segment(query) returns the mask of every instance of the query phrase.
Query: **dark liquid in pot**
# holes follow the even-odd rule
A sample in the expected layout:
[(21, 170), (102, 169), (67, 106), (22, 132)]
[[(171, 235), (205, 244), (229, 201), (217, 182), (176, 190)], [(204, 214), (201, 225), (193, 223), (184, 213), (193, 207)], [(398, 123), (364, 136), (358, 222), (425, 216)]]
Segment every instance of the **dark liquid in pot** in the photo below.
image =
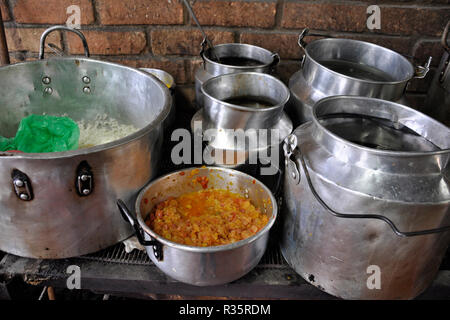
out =
[(265, 97), (264, 97), (243, 96), (239, 97), (235, 97), (224, 100), (224, 102), (230, 103), (235, 105), (254, 108), (259, 108), (257, 109), (272, 107), (278, 104), (277, 103), (277, 102), (272, 100)]
[(333, 114), (319, 117), (320, 122), (330, 131), (348, 141), (370, 148), (375, 149), (395, 151), (423, 152), (438, 151), (440, 148), (428, 140), (409, 128), (399, 123), (390, 122), (390, 120), (367, 116), (347, 114)]
[(329, 69), (344, 75), (363, 80), (371, 81), (388, 82), (396, 81), (391, 75), (383, 71), (373, 67), (358, 63), (346, 61), (338, 60), (326, 60), (322, 61), (319, 61), (319, 63)]
[(240, 57), (220, 57), (220, 63), (225, 65), (236, 66), (258, 66), (263, 65), (265, 64), (260, 61), (248, 58)]

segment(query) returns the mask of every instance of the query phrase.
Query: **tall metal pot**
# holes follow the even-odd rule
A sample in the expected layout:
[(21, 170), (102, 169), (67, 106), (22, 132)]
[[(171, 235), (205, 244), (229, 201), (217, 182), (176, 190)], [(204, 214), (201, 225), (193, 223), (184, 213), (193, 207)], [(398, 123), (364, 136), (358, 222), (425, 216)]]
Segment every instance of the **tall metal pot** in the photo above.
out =
[(313, 120), (298, 127), (285, 141), (286, 166), (281, 247), (283, 255), (291, 266), (307, 281), (330, 294), (347, 299), (407, 299), (414, 298), (426, 289), (435, 277), (450, 239), (450, 129), (413, 109), (392, 102), (371, 98), (344, 96), (326, 98), (317, 103), (313, 110)]
[[(120, 241), (131, 235), (131, 229), (116, 213), (116, 199), (120, 197), (129, 204), (133, 204), (136, 189), (143, 187), (155, 174), (163, 137), (162, 125), (170, 110), (171, 98), (167, 87), (150, 74), (132, 68), (82, 57), (58, 57), (11, 65), (0, 68), (0, 105), (2, 109), (0, 121), (1, 136), (14, 136), (21, 119), (30, 114), (66, 115), (75, 120), (94, 121), (97, 115), (105, 114), (121, 123), (134, 125), (138, 131), (124, 138), (102, 145), (72, 151), (52, 153), (0, 153), (0, 250), (20, 256), (36, 258), (64, 258), (95, 252)], [(84, 37), (79, 31), (65, 27), (55, 27), (46, 31), (41, 38), (41, 58), (43, 58), (45, 37), (52, 31), (62, 29), (77, 33), (84, 40), (86, 57), (90, 54)]]
[(289, 87), (291, 91), (291, 100), (288, 106), (288, 113), (296, 126), (312, 119), (312, 108), (317, 101), (328, 96), (345, 95), (352, 95), (378, 98), (407, 104), (403, 97), (408, 83), (413, 78), (423, 78), (428, 73), (431, 57), (424, 67), (419, 66), (415, 67), (403, 56), (391, 50), (371, 43), (348, 39), (330, 38), (315, 40), (307, 45), (303, 39), (308, 33), (308, 29), (304, 29), (299, 38), (298, 44), (305, 52), (301, 64), (301, 69), (292, 76), (289, 81)]

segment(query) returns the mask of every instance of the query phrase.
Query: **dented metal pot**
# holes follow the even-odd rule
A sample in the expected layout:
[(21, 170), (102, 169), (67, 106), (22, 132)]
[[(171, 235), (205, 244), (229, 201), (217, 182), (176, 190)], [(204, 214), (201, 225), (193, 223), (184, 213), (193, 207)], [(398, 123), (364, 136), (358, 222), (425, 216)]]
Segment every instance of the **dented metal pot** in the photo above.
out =
[[(298, 127), (285, 141), (286, 166), (281, 246), (282, 252), (288, 263), (307, 281), (330, 294), (347, 299), (411, 299), (423, 292), (434, 279), (450, 241), (450, 129), (418, 111), (396, 103), (372, 98), (341, 96), (325, 98), (315, 105), (313, 111), (313, 120)], [(374, 290), (371, 275), (378, 276), (380, 287)]]

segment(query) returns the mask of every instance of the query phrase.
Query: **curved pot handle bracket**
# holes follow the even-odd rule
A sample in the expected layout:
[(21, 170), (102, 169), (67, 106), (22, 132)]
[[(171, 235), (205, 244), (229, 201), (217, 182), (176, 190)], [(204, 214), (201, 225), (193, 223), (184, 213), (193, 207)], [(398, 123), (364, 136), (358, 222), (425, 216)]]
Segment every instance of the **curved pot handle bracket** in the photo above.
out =
[[(291, 149), (290, 157), (295, 151), (294, 159), (297, 155), (301, 167), (303, 171), (310, 190), (313, 195), (320, 204), (325, 209), (334, 216), (339, 218), (362, 219), (374, 219), (381, 220), (388, 224), (395, 234), (400, 237), (410, 237), (445, 232), (450, 231), (450, 226), (424, 230), (407, 232), (403, 232), (398, 229), (392, 220), (384, 216), (375, 214), (345, 214), (337, 212), (330, 208), (317, 192), (313, 185), (302, 152), (296, 143), (295, 149), (292, 149), (293, 142), (297, 142), (297, 137), (292, 134), (286, 138), (284, 145), (287, 150)], [(300, 174), (296, 162), (289, 158), (290, 159), (285, 160), (294, 163), (298, 177)], [(300, 182), (300, 177), (296, 178), (293, 174), (291, 178), (295, 180), (297, 184)], [(289, 167), (285, 169), (289, 172)]]
[(272, 56), (273, 61), (272, 62), (270, 65), (270, 68), (273, 69), (280, 63), (281, 59), (278, 53), (273, 53)]
[(40, 40), (39, 59), (44, 59), (44, 55), (45, 41), (48, 35), (52, 32), (58, 30), (63, 30), (72, 32), (78, 35), (82, 41), (84, 49), (84, 53), (86, 57), (90, 57), (89, 48), (85, 37), (79, 30), (71, 28), (70, 28), (66, 26), (55, 26), (49, 28), (42, 33)]
[(420, 79), (424, 78), (427, 74), (429, 72), (432, 59), (431, 55), (423, 66), (417, 65), (419, 66), (415, 66), (415, 73), (414, 78), (416, 78)]
[(140, 244), (144, 246), (152, 246), (155, 257), (158, 261), (163, 261), (163, 251), (162, 244), (156, 240), (151, 237), (152, 240), (145, 240), (142, 228), (140, 227), (138, 222), (136, 216), (132, 215), (131, 213), (125, 204), (121, 199), (117, 199), (117, 205), (122, 216), (124, 220), (130, 224), (134, 228), (136, 236)]

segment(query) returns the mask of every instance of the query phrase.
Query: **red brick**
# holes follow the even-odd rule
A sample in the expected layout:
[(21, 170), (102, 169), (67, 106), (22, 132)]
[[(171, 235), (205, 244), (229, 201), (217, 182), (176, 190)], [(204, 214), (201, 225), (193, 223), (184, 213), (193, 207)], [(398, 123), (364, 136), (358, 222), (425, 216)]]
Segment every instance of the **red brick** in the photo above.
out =
[(300, 64), (301, 66), (300, 60), (292, 61), (284, 61), (282, 60), (280, 64), (277, 66), (276, 73), (280, 80), (287, 84), (288, 84), (289, 80), (294, 73), (300, 70)]
[(6, 3), (6, 0), (0, 0), (0, 7), (2, 15), (2, 19), (3, 21), (7, 21), (11, 20), (11, 18), (9, 12), (8, 7)]
[(195, 73), (198, 68), (202, 66), (202, 64), (203, 60), (201, 58), (197, 58), (189, 61), (187, 71), (186, 71), (187, 73), (188, 83), (195, 83)]
[(181, 1), (171, 0), (135, 0), (131, 1), (121, 0), (97, 0), (96, 3), (101, 23), (105, 25), (121, 25), (144, 24), (153, 25), (157, 24), (170, 25), (183, 23), (183, 6)]
[[(28, 51), (37, 53), (39, 50), (40, 36), (45, 30), (45, 28), (6, 28), (6, 35), (7, 43), (9, 51)], [(46, 38), (46, 43), (52, 43), (61, 48), (61, 36), (59, 32), (53, 32)], [(46, 52), (50, 51), (46, 46), (45, 50)]]
[[(312, 29), (340, 31), (349, 31), (356, 32), (371, 31), (366, 27), (368, 15), (366, 12), (368, 5), (359, 3), (342, 3), (338, 4), (329, 2), (321, 3), (304, 3), (288, 2), (284, 4), (281, 25), (286, 28), (302, 28), (307, 27)], [(419, 7), (394, 5), (384, 5), (380, 4), (381, 30), (372, 30), (378, 33), (389, 34), (399, 34), (408, 35), (412, 34), (423, 35), (438, 35), (443, 29), (450, 15), (450, 8), (445, 8), (434, 6)]]
[(13, 64), (28, 61), (33, 61), (38, 59), (39, 58), (28, 56), (26, 55), (21, 52), (18, 52), (10, 54), (10, 64)]
[(300, 48), (297, 44), (298, 34), (267, 33), (257, 33), (243, 32), (240, 37), (240, 42), (254, 45), (259, 46), (271, 51), (279, 54), (282, 59), (299, 59), (302, 53)]
[(134, 59), (127, 57), (119, 59), (110, 59), (110, 61), (126, 65), (135, 68), (154, 68), (161, 69), (169, 73), (174, 77), (176, 84), (182, 84), (186, 83), (186, 79), (185, 64), (184, 60), (180, 59), (175, 60), (171, 60), (164, 58), (157, 58), (139, 57), (138, 59)]
[(81, 24), (90, 24), (94, 22), (94, 16), (92, 4), (90, 0), (44, 0), (46, 1), (38, 0), (20, 0), (15, 2), (13, 9), (16, 22), (23, 23), (50, 24), (65, 24), (68, 18), (71, 14), (67, 14), (67, 8), (72, 5), (76, 5), (80, 6), (81, 12)]
[(439, 40), (419, 40), (414, 47), (413, 55), (416, 61), (423, 65), (427, 61), (430, 56), (432, 57), (432, 66), (438, 66), (444, 53), (444, 49)]
[[(85, 35), (91, 54), (107, 55), (128, 54), (138, 54), (144, 51), (147, 43), (145, 33), (141, 31), (126, 31), (120, 32), (84, 30), (81, 32)], [(67, 35), (68, 37), (68, 43), (70, 52), (74, 54), (80, 54), (84, 53), (82, 42), (77, 35), (71, 33)]]
[(193, 6), (193, 9), (201, 25), (231, 26), (246, 27), (254, 27), (269, 28), (275, 26), (276, 1), (267, 2), (265, 1), (250, 1), (196, 1)]
[(312, 29), (342, 31), (363, 31), (367, 29), (366, 24), (366, 10), (367, 6), (358, 4), (309, 3), (304, 3), (288, 2), (284, 4), (281, 26), (287, 28), (303, 28), (307, 27)]
[[(151, 30), (151, 41), (153, 53), (156, 55), (199, 55), (201, 49), (202, 35), (200, 31), (196, 29), (180, 29), (176, 30), (170, 29)], [(214, 44), (227, 43), (234, 42), (234, 36), (232, 32), (220, 31), (212, 31), (210, 30), (205, 32)]]
[(450, 18), (450, 8), (422, 7), (381, 7), (381, 28), (378, 32), (393, 34), (403, 34), (430, 35), (437, 36), (441, 34), (447, 22)]

